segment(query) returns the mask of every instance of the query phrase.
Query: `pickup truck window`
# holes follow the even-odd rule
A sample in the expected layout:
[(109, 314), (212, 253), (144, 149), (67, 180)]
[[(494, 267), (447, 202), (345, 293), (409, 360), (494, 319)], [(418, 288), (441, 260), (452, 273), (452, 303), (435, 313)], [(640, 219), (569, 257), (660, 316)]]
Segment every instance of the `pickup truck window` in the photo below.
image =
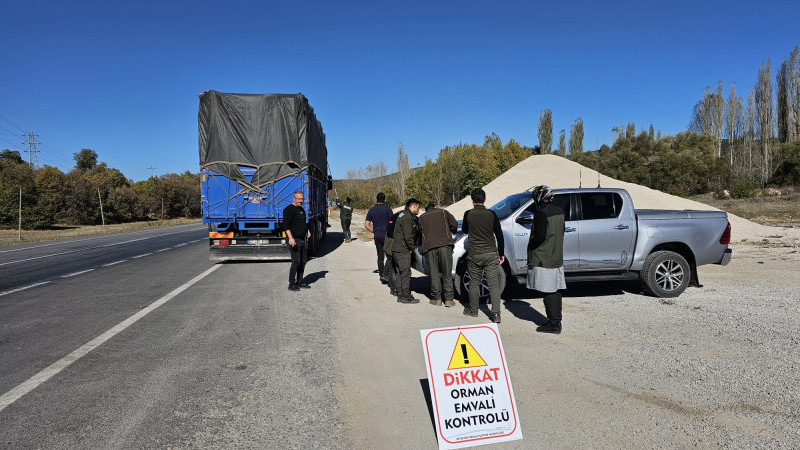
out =
[(531, 199), (531, 195), (528, 191), (524, 193), (516, 194), (507, 197), (497, 202), (489, 208), (495, 212), (499, 220), (502, 220), (508, 217), (525, 203)]
[(603, 219), (614, 218), (618, 217), (621, 212), (623, 200), (618, 193), (606, 192), (597, 192), (593, 193), (580, 193), (583, 220)]
[[(560, 194), (554, 196), (553, 204), (557, 206), (563, 210), (565, 215), (565, 221), (573, 220), (571, 216), (570, 199), (570, 194)], [(527, 212), (535, 213), (536, 209), (535, 203), (531, 203), (526, 209)]]

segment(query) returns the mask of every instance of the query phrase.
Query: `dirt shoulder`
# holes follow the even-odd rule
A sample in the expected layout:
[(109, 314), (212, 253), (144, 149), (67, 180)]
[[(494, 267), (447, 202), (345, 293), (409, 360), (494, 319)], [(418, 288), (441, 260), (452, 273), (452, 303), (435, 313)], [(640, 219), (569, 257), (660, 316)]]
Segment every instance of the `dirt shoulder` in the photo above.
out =
[[(705, 266), (700, 269), (701, 288), (691, 288), (677, 299), (664, 300), (642, 295), (637, 283), (590, 283), (570, 285), (564, 295), (564, 333), (554, 336), (534, 332), (544, 313), (541, 298), (527, 290), (514, 287), (504, 299), (500, 329), (520, 415), (523, 440), (499, 444), (496, 448), (672, 448), (698, 446), (729, 448), (797, 448), (800, 410), (795, 397), (800, 387), (800, 340), (795, 336), (800, 322), (800, 278), (786, 275), (796, 273), (800, 257), (797, 247), (734, 245), (734, 257), (730, 266)], [(427, 304), (428, 279), (415, 270), (411, 288), (422, 303), (414, 305), (398, 304), (378, 278), (374, 243), (360, 237), (350, 243), (342, 243), (327, 256), (333, 269), (325, 278), (336, 288), (330, 304), (337, 309), (340, 382), (334, 387), (346, 427), (347, 439), (356, 448), (437, 448), (435, 431), (424, 389), (428, 380), (418, 330), (489, 322), (485, 304), (478, 319), (462, 316), (460, 304), (451, 309)], [(363, 228), (363, 213), (353, 216), (352, 234)], [(329, 237), (341, 239), (339, 221), (333, 219)]]
[(20, 240), (20, 233), (16, 230), (0, 229), (0, 247), (11, 245), (71, 238), (95, 235), (123, 232), (196, 223), (200, 223), (201, 219), (186, 219), (180, 218), (161, 221), (131, 222), (133, 223), (86, 226), (56, 226), (51, 229), (41, 230), (22, 230)]

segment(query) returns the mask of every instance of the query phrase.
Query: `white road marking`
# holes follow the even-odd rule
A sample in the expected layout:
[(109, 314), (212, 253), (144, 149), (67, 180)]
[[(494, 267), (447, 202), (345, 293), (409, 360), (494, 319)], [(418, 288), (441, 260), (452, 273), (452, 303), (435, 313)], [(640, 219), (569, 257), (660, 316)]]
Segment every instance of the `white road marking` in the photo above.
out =
[(207, 270), (135, 314), (49, 366), (14, 388), (0, 396), (0, 412), (14, 402), (78, 360), (148, 314), (184, 291), (210, 274), (221, 266), (215, 265)]
[(181, 244), (177, 244), (173, 247), (176, 248), (178, 248), (182, 246), (184, 246), (187, 244), (185, 243), (179, 243)]
[(0, 296), (2, 296), (21, 291), (25, 290), (42, 285), (47, 284), (52, 282), (50, 281), (43, 281), (45, 282), (41, 282), (26, 286), (7, 291), (1, 292), (0, 291)]
[(154, 251), (157, 252), (162, 252), (170, 250), (170, 248), (163, 248), (159, 250)]
[(135, 259), (151, 255), (154, 253), (144, 253), (146, 254), (136, 255), (138, 256), (133, 256), (132, 259)]
[[(111, 235), (100, 235), (91, 237), (79, 239), (60, 241), (44, 244), (36, 245), (4, 250), (0, 250), (0, 254), (32, 249), (40, 248), (63, 244), (81, 242), (101, 239), (109, 237)], [(155, 235), (148, 237), (158, 237), (187, 232), (185, 229), (173, 232)], [(145, 233), (153, 230), (148, 229), (146, 230), (141, 230), (126, 232), (132, 234), (141, 233)], [(179, 227), (185, 227), (190, 228), (192, 224), (188, 225), (179, 225)]]
[(71, 274), (62, 275), (61, 278), (67, 278), (72, 277), (86, 273), (95, 270), (95, 269), (91, 268), (93, 269), (89, 269), (81, 271), (70, 273)]
[(122, 263), (126, 262), (128, 260), (120, 260), (111, 263), (103, 264), (103, 267), (107, 267)]

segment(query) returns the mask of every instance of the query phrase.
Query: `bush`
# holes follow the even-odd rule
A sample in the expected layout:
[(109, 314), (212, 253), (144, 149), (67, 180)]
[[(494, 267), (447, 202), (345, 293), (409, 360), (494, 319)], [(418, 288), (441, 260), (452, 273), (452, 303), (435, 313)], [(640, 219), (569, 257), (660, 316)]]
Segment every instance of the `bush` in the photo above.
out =
[(750, 179), (739, 179), (733, 183), (730, 190), (730, 194), (732, 198), (739, 199), (749, 198), (753, 196), (755, 191), (756, 187), (755, 183)]

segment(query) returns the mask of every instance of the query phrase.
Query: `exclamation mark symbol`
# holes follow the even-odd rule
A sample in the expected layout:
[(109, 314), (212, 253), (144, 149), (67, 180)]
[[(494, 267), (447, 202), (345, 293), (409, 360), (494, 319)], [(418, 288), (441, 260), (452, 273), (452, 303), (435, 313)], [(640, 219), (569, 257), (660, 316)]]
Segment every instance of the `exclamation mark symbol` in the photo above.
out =
[(464, 359), (464, 363), (467, 364), (469, 364), (468, 356), (467, 353), (467, 349), (466, 344), (461, 344), (461, 348)]

